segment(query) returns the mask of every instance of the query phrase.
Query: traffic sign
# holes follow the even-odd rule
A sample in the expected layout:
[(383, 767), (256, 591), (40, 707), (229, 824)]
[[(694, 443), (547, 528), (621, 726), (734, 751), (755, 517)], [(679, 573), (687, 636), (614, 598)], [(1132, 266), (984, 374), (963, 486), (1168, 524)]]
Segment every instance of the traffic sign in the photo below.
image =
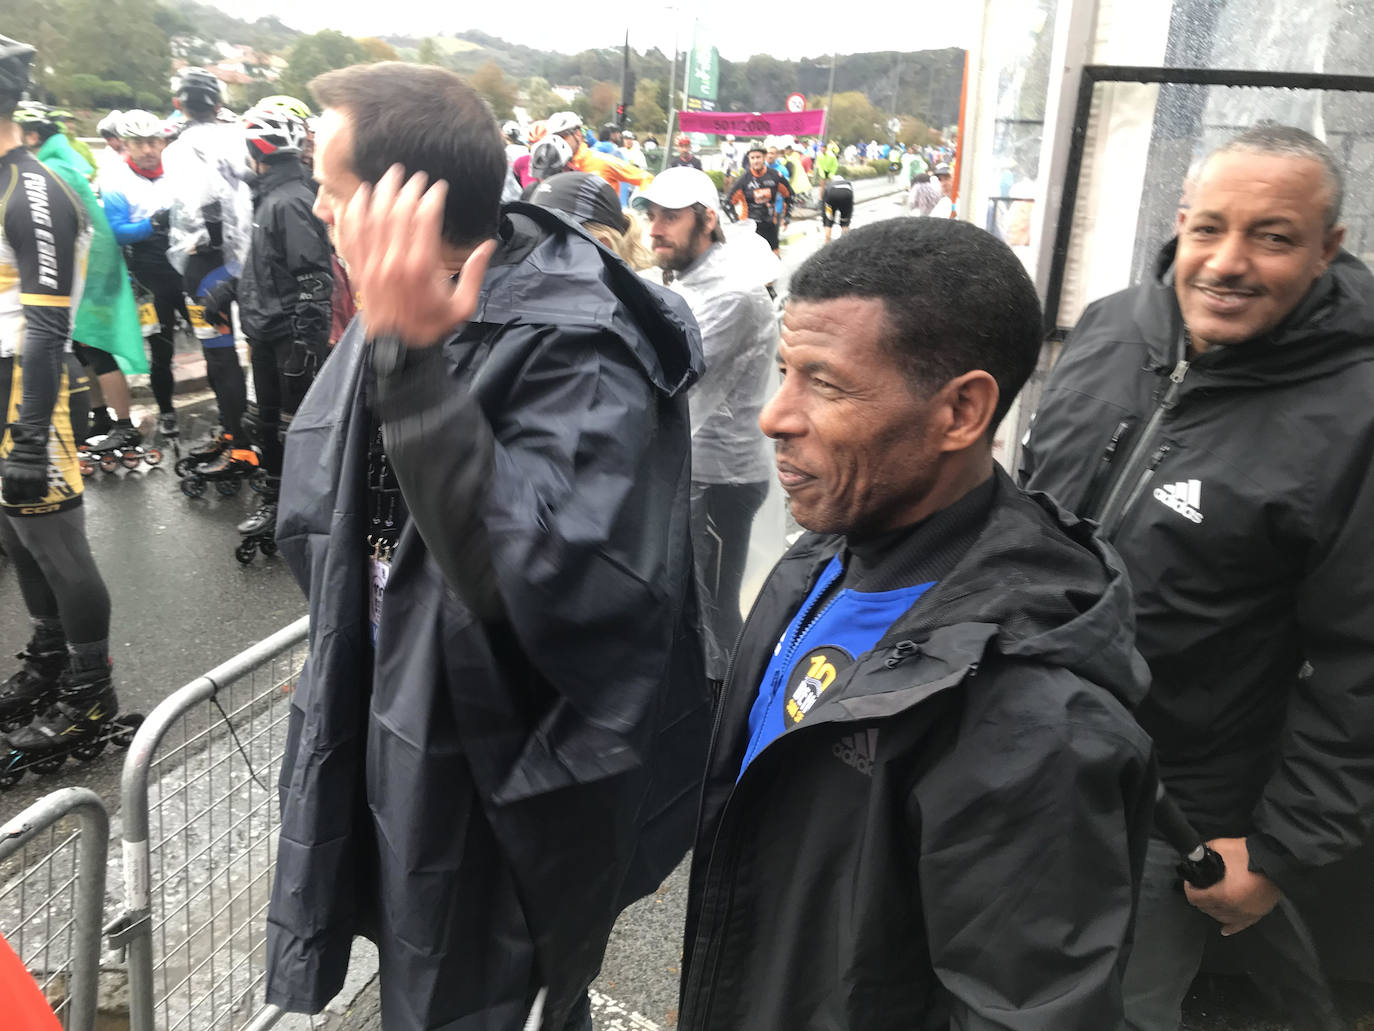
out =
[(805, 111), (807, 107), (805, 96), (797, 91), (788, 96), (785, 103), (785, 107), (788, 112), (795, 113), (799, 113)]

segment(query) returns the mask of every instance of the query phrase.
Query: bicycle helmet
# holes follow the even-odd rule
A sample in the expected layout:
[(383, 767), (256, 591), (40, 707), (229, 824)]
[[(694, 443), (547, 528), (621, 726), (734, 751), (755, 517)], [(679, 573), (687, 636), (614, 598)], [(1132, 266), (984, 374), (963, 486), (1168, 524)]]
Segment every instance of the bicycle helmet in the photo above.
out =
[(564, 170), (573, 157), (572, 149), (561, 136), (552, 135), (539, 142), (532, 150), (530, 162), (530, 173), (533, 177), (542, 181)]
[(675, 146), (680, 147), (685, 146), (690, 147), (691, 143), (690, 137), (685, 134), (680, 134), (674, 139)]
[(573, 111), (563, 111), (551, 115), (547, 121), (547, 133), (556, 136), (581, 129), (583, 125), (582, 119)]
[(191, 106), (200, 108), (218, 106), (222, 100), (222, 88), (219, 80), (210, 72), (202, 68), (188, 67), (180, 73), (176, 94), (177, 99), (191, 102)]
[(548, 131), (547, 126), (547, 122), (541, 120), (533, 123), (530, 129), (528, 137), (528, 142), (531, 147), (546, 137)]
[(16, 100), (26, 92), (30, 84), (30, 67), (35, 55), (35, 48), (6, 36), (0, 35), (0, 96)]
[(112, 136), (117, 137), (120, 135), (119, 126), (122, 116), (122, 112), (118, 110), (113, 110), (97, 124), (97, 131), (100, 136)]
[(249, 153), (253, 159), (266, 161), (279, 156), (298, 155), (306, 139), (307, 129), (305, 120), (293, 111), (284, 107), (268, 106), (261, 103), (244, 114), (242, 120)]
[(166, 128), (162, 119), (147, 111), (135, 109), (123, 113), (119, 121), (118, 135), (124, 138), (164, 138)]
[(511, 119), (502, 124), (501, 129), (502, 135), (509, 141), (515, 143), (523, 143), (520, 125)]
[(294, 97), (286, 95), (273, 95), (260, 99), (252, 108), (256, 110), (275, 108), (284, 109), (297, 117), (308, 126), (314, 115), (309, 106), (304, 102)]
[(26, 129), (39, 130), (50, 128), (55, 130), (59, 125), (54, 110), (47, 105), (31, 101), (21, 101), (17, 106), (12, 116), (12, 121)]

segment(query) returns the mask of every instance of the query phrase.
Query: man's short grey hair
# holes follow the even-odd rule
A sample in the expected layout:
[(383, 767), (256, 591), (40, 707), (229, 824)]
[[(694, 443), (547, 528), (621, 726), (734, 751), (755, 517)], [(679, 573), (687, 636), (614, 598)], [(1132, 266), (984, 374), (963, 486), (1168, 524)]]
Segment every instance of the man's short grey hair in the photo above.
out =
[(1217, 155), (1223, 153), (1246, 152), (1308, 158), (1323, 165), (1325, 179), (1329, 192), (1329, 199), (1325, 215), (1325, 224), (1328, 229), (1334, 227), (1339, 220), (1344, 194), (1344, 175), (1332, 150), (1324, 143), (1311, 134), (1299, 128), (1273, 123), (1262, 123), (1223, 144), (1211, 153), (1204, 165)]

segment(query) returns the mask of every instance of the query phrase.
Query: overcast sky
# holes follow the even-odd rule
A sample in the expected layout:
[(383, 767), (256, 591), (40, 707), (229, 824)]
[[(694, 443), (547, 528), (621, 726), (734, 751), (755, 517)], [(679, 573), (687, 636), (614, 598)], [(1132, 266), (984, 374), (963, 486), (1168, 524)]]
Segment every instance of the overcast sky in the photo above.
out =
[[(441, 4), (411, 0), (382, 5), (373, 0), (298, 0), (287, 6), (276, 0), (212, 0), (218, 7), (249, 21), (265, 14), (277, 14), (284, 22), (309, 33), (329, 27), (354, 36), (449, 34), (474, 28), (526, 46), (571, 53), (595, 47), (619, 45), (628, 27), (632, 48), (643, 51), (656, 45), (671, 55), (676, 24), (684, 49), (690, 44), (692, 3), (675, 8), (655, 0), (621, 5), (573, 0), (515, 0), (508, 2)], [(760, 52), (787, 59), (819, 56), (833, 49), (843, 53), (968, 47), (975, 29), (972, 4), (942, 3), (924, 10), (909, 6), (899, 13), (884, 13), (870, 5), (853, 15), (837, 0), (791, 0), (775, 6), (733, 3), (712, 5), (720, 13), (701, 16), (701, 30), (728, 60), (741, 60)]]

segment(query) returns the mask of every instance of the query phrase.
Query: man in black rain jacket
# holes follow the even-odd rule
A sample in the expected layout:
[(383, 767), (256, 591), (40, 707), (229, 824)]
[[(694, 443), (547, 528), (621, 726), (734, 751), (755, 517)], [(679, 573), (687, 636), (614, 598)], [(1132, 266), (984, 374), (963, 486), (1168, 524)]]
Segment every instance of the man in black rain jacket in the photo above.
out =
[(1205, 162), (1178, 230), (1149, 281), (1088, 306), (1047, 385), (1024, 454), (1022, 480), (1101, 526), (1129, 570), (1137, 610), (1139, 647), (1154, 677), (1137, 716), (1158, 747), (1162, 780), (1195, 826), (1224, 855), (1228, 877), (1208, 892), (1173, 891), (1175, 852), (1153, 841), (1127, 988), (1132, 1027), (1174, 1028), (1214, 918), (1229, 935), (1259, 921), (1284, 894), (1299, 894), (1312, 872), (1353, 852), (1366, 837), (1374, 789), (1374, 404), (1374, 276), (1340, 247), (1340, 172), (1326, 147), (1301, 130), (1267, 126), (1240, 136)]
[[(353, 935), (366, 934), (379, 944), (383, 1019), (387, 1031), (509, 1031), (590, 1027), (586, 996), (619, 909), (658, 886), (689, 846), (710, 717), (690, 551), (688, 387), (701, 371), (700, 340), (685, 304), (641, 279), (561, 215), (525, 204), (498, 208), (506, 160), (489, 108), (453, 72), (385, 62), (333, 72), (311, 85), (325, 110), (317, 136), (318, 213), (335, 226), (363, 306), (295, 417), (289, 434), (278, 540), (310, 599), (311, 652), (295, 693), (281, 782), (282, 824), (268, 935), (268, 1000), (292, 1011), (317, 1012), (341, 986)], [(400, 191), (396, 160), (415, 174)]]
[(859, 229), (814, 255), (793, 278), (779, 353), (784, 382), (759, 419), (777, 445), (777, 471), (805, 533), (775, 567), (747, 620), (718, 711), (691, 874), (679, 1026), (690, 1031), (1112, 1029), (1121, 1025), (1120, 983), (1154, 801), (1149, 741), (1127, 711), (1144, 687), (1144, 666), (1135, 654), (1128, 587), (1116, 556), (1096, 542), (1090, 525), (1016, 488), (991, 460), (991, 434), (1037, 360), (1040, 310), (1032, 285), (1009, 248), (969, 224), (899, 218)]

